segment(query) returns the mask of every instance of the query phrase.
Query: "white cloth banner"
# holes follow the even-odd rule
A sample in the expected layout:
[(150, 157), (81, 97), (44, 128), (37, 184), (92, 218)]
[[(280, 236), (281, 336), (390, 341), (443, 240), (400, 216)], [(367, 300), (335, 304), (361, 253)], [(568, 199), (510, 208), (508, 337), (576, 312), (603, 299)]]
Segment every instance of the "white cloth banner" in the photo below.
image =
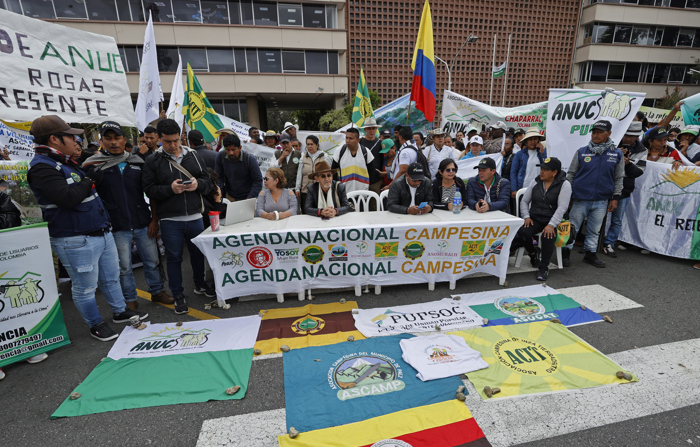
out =
[(418, 371), (417, 377), (423, 381), (434, 380), (468, 373), (489, 367), (488, 363), (482, 359), (481, 353), (468, 346), (464, 338), (456, 335), (441, 334), (437, 335), (423, 336), (400, 340), (400, 346), (402, 350), (402, 358)]
[(594, 123), (600, 120), (608, 120), (612, 125), (612, 131), (611, 138), (616, 145), (620, 142), (641, 105), (646, 93), (638, 92), (606, 92), (602, 90), (564, 89), (550, 89), (547, 118), (547, 156), (556, 157), (561, 161), (563, 170), (567, 170), (575, 153), (578, 149), (587, 145), (591, 138), (590, 134)]
[(441, 300), (411, 305), (382, 307), (371, 309), (360, 309), (353, 314), (356, 328), (366, 337), (384, 336), (405, 333), (430, 332), (438, 330), (436, 325), (443, 331), (477, 327), (482, 325), (481, 318), (465, 304), (451, 298), (445, 298)]
[(256, 340), (261, 322), (260, 315), (249, 316), (226, 319), (184, 322), (180, 327), (174, 323), (158, 324), (147, 323), (146, 329), (139, 330), (129, 326), (125, 328), (107, 355), (113, 359), (158, 357), (176, 354), (182, 354), (247, 349), (253, 349)]
[(159, 118), (159, 103), (163, 101), (163, 96), (160, 81), (157, 52), (152, 19), (150, 11), (149, 18), (144, 38), (144, 42), (140, 68), (139, 87), (138, 97), (135, 112), (138, 130), (143, 131), (153, 121)]
[(540, 131), (544, 131), (547, 112), (547, 102), (542, 102), (511, 108), (493, 107), (458, 94), (448, 90), (444, 90), (441, 127), (454, 137), (457, 131), (467, 132), (470, 127), (475, 127), (481, 131), (482, 127), (492, 125), (499, 121), (505, 122), (508, 127), (528, 129), (534, 128)]
[(33, 138), (29, 132), (8, 126), (4, 122), (0, 121), (0, 151), (3, 148), (8, 148), (10, 159), (14, 161), (27, 160), (31, 160), (34, 155), (34, 147)]
[(623, 218), (620, 240), (659, 254), (686, 259), (700, 259), (700, 167), (683, 167), (674, 171), (670, 164), (647, 162), (645, 173), (635, 181), (635, 189), (631, 196)]
[(480, 161), (485, 158), (492, 158), (496, 163), (496, 169), (498, 174), (501, 174), (503, 159), (502, 155), (499, 153), (494, 153), (457, 161), (458, 172), (457, 172), (458, 176), (464, 180), (475, 176), (479, 173), (475, 169)]
[(249, 130), (252, 126), (250, 126), (241, 122), (225, 116), (218, 114), (218, 116), (225, 128), (229, 128), (235, 132), (238, 136), (242, 142), (246, 142), (250, 141)]
[(185, 116), (182, 112), (182, 107), (184, 103), (185, 95), (182, 71), (182, 62), (181, 57), (178, 52), (179, 62), (174, 79), (169, 102), (168, 108), (166, 112), (167, 117), (176, 121), (181, 128), (185, 120)]
[(0, 64), (3, 68), (0, 84), (0, 118), (22, 121), (32, 121), (41, 115), (56, 114), (68, 122), (99, 123), (109, 119), (126, 126), (135, 126), (134, 111), (124, 69), (115, 40), (111, 37), (78, 30), (42, 20), (35, 19), (0, 9), (0, 21), (4, 35), (0, 55)]

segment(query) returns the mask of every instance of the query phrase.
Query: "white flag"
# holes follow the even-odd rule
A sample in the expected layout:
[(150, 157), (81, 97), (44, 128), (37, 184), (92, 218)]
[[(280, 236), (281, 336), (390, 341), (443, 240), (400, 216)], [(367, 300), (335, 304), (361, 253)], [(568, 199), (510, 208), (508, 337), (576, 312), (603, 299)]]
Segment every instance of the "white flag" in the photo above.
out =
[(182, 112), (182, 108), (184, 100), (185, 94), (182, 78), (182, 61), (180, 56), (178, 53), (179, 62), (171, 91), (171, 94), (168, 108), (166, 113), (167, 117), (176, 121), (181, 128), (182, 128), (185, 117)]
[(149, 19), (145, 34), (140, 70), (139, 92), (135, 112), (138, 129), (142, 131), (153, 121), (159, 118), (159, 102), (163, 101), (163, 96), (160, 83), (156, 46), (151, 15), (149, 14)]

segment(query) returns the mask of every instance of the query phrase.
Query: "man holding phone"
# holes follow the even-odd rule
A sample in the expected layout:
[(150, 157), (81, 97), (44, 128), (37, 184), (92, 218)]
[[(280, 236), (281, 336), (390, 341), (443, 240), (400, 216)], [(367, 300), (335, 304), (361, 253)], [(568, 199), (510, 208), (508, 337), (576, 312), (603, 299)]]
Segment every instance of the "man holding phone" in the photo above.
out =
[(475, 210), (480, 213), (491, 211), (500, 211), (509, 212), (510, 198), (511, 189), (510, 182), (506, 179), (501, 177), (496, 171), (496, 163), (492, 158), (487, 157), (482, 159), (474, 169), (478, 169), (478, 175), (470, 179), (467, 185), (467, 204), (470, 209)]
[(426, 176), (423, 165), (417, 162), (411, 164), (408, 168), (405, 175), (395, 179), (390, 186), (387, 202), (389, 211), (398, 214), (405, 214), (418, 215), (430, 213), (433, 209), (433, 202), (431, 182)]

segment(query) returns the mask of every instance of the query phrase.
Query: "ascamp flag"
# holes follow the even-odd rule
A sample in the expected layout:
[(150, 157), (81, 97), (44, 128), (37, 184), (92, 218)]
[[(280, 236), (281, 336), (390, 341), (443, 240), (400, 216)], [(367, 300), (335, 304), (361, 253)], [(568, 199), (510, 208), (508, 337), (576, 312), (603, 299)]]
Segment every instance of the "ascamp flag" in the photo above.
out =
[(295, 439), (290, 439), (288, 435), (278, 437), (280, 447), (382, 447), (454, 447), (458, 446), (471, 447), (486, 447), (491, 445), (464, 403), (454, 400), (409, 409), (342, 426), (306, 432)]
[(158, 65), (158, 60), (152, 19), (149, 11), (149, 19), (145, 33), (143, 50), (141, 59), (139, 83), (139, 90), (135, 112), (138, 129), (142, 131), (153, 121), (159, 118), (159, 105), (163, 100)]
[(434, 62), (434, 52), (432, 18), (428, 1), (426, 0), (424, 6), (420, 24), (415, 48), (411, 66), (413, 70), (413, 79), (410, 100), (416, 103), (415, 107), (424, 113), (426, 120), (430, 122), (434, 120), (436, 105), (436, 74)]
[(458, 376), (424, 382), (417, 378), (415, 369), (403, 360), (400, 340), (414, 337), (408, 334), (402, 334), (318, 347), (308, 347), (283, 353), (286, 414), (287, 428), (294, 427), (301, 432), (305, 432), (352, 423), (420, 406), (453, 400), (457, 389), (462, 383)]
[(365, 338), (355, 327), (352, 310), (357, 308), (357, 304), (354, 300), (345, 303), (315, 304), (294, 308), (262, 310), (263, 317), (255, 348), (260, 350), (262, 355), (282, 352), (279, 347), (286, 345), (293, 349), (311, 346), (322, 346), (347, 341), (348, 337), (353, 336), (357, 340)]
[[(50, 418), (68, 417), (126, 409), (208, 401), (242, 399), (246, 394), (253, 355), (253, 348), (260, 324), (261, 318), (257, 315), (227, 319), (187, 322), (179, 326), (174, 323), (164, 324), (149, 324), (142, 331), (127, 325), (106, 357), (74, 391), (80, 394), (80, 398), (73, 400), (68, 397)], [(241, 390), (232, 395), (227, 394), (226, 390), (239, 385)]]
[[(544, 393), (623, 383), (629, 383), (624, 379), (618, 379), (616, 375), (618, 371), (628, 372), (571, 332), (561, 324), (544, 321), (517, 325), (486, 327), (450, 333), (463, 337), (468, 345), (481, 353), (483, 359), (489, 364), (488, 368), (468, 373), (468, 377), (484, 400), (488, 398), (483, 390), (485, 386), (501, 388), (501, 392), (493, 395), (492, 399), (539, 393)], [(632, 374), (632, 381), (637, 381), (636, 377)]]
[(461, 303), (466, 304), (482, 318), (489, 319), (488, 326), (508, 325), (547, 320), (558, 319), (566, 326), (572, 326), (603, 321), (601, 316), (589, 309), (584, 310), (579, 303), (548, 286), (534, 285), (524, 287), (468, 294), (457, 295), (453, 297), (459, 297)]
[(506, 62), (503, 63), (503, 64), (497, 67), (495, 65), (493, 68), (493, 78), (497, 78), (502, 76), (504, 75), (507, 68), (506, 66)]
[(192, 130), (199, 130), (203, 134), (205, 141), (210, 142), (216, 139), (216, 131), (224, 127), (217, 113), (212, 107), (205, 93), (202, 89), (188, 61), (187, 66), (187, 78), (184, 104), (182, 108), (182, 113), (185, 117), (188, 127)]
[(357, 86), (357, 90), (353, 109), (352, 118), (353, 123), (358, 127), (363, 127), (365, 119), (370, 117), (375, 118), (370, 99), (369, 93), (362, 67), (361, 69), (360, 78)]

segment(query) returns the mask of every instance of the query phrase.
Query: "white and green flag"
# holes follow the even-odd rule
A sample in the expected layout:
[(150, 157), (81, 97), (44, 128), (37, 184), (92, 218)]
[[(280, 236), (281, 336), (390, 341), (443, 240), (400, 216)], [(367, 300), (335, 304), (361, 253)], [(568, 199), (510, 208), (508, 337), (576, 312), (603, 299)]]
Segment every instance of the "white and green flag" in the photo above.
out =
[(504, 62), (502, 65), (498, 66), (493, 66), (493, 78), (498, 78), (504, 75), (506, 71), (506, 68), (507, 62)]

